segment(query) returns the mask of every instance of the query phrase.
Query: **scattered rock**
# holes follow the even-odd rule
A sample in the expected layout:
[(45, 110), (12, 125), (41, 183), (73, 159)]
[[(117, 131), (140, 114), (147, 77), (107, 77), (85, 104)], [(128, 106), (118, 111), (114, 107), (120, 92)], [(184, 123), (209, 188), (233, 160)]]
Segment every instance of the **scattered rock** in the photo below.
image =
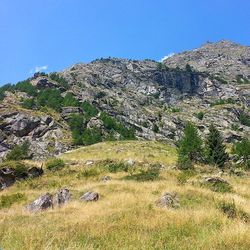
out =
[(44, 210), (49, 208), (53, 208), (53, 196), (51, 194), (47, 193), (46, 194), (41, 196), (26, 207), (30, 212), (36, 212)]
[(16, 180), (15, 171), (15, 169), (6, 167), (5, 168), (1, 168), (0, 171), (0, 190), (2, 190), (14, 184)]
[(94, 164), (94, 161), (92, 160), (87, 160), (85, 163), (85, 165), (89, 166)]
[(71, 197), (71, 195), (69, 189), (65, 188), (62, 188), (62, 190), (61, 188), (55, 196), (54, 199), (54, 204), (59, 205), (59, 206), (68, 202), (69, 202), (69, 201)]
[(215, 184), (219, 183), (230, 184), (228, 182), (220, 177), (214, 176), (216, 177), (204, 177), (204, 182), (209, 183), (215, 183)]
[(160, 199), (156, 201), (156, 205), (160, 207), (177, 208), (179, 208), (180, 207), (179, 200), (176, 193), (165, 193)]
[(135, 161), (131, 159), (129, 159), (126, 163), (127, 166), (131, 166), (135, 165)]
[(80, 200), (88, 202), (91, 201), (98, 201), (100, 197), (98, 193), (96, 192), (92, 192), (90, 191), (86, 193), (80, 197)]
[(110, 181), (111, 179), (111, 177), (109, 176), (104, 176), (104, 178), (103, 176), (101, 180), (104, 182)]
[(30, 168), (28, 171), (28, 177), (33, 178), (41, 176), (44, 172), (42, 168), (42, 165), (41, 168), (35, 167)]

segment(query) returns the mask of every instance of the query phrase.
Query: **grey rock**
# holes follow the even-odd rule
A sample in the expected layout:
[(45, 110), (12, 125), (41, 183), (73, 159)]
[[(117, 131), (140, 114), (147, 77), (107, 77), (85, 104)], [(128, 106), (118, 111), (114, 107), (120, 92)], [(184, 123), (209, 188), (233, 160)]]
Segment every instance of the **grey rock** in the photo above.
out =
[(100, 179), (104, 182), (107, 182), (111, 180), (112, 178), (109, 176), (104, 176)]
[(220, 177), (216, 176), (212, 177), (204, 177), (203, 181), (206, 183), (213, 183), (217, 184), (220, 183), (229, 184), (227, 181)]
[(62, 190), (61, 188), (55, 196), (54, 200), (54, 204), (61, 206), (62, 205), (69, 202), (71, 197), (71, 193), (70, 193), (69, 189), (65, 188), (62, 188)]
[(165, 193), (160, 199), (156, 201), (156, 205), (160, 207), (174, 208), (178, 208), (180, 207), (179, 200), (176, 193), (171, 193), (167, 192), (169, 193)]
[(90, 191), (86, 193), (80, 197), (80, 200), (87, 202), (94, 201), (98, 201), (100, 197), (100, 195), (96, 192), (92, 192)]
[(47, 193), (46, 194), (41, 196), (34, 201), (26, 207), (28, 211), (32, 212), (36, 212), (48, 209), (49, 208), (53, 208), (53, 196), (51, 194)]
[(0, 190), (2, 190), (14, 184), (16, 180), (15, 171), (15, 169), (7, 167), (5, 167), (0, 169)]
[(39, 176), (43, 175), (44, 172), (41, 166), (41, 168), (35, 167), (31, 167), (33, 168), (28, 169), (28, 177), (31, 178), (39, 177)]

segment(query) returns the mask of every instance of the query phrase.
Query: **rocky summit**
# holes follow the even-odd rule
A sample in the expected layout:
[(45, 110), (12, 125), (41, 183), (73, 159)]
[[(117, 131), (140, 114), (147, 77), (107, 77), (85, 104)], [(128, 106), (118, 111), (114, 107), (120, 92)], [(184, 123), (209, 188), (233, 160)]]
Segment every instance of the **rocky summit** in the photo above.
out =
[(162, 63), (147, 59), (141, 61), (115, 58), (99, 59), (87, 64), (76, 64), (61, 72), (47, 74), (43, 73), (37, 73), (31, 78), (13, 85), (7, 84), (0, 89), (0, 156), (4, 158), (15, 145), (28, 141), (32, 149), (32, 157), (37, 158), (43, 158), (64, 152), (75, 145), (86, 145), (105, 140), (134, 139), (159, 140), (174, 143), (179, 140), (186, 122), (191, 121), (196, 124), (202, 135), (206, 135), (210, 124), (214, 123), (223, 134), (228, 143), (234, 142), (250, 135), (250, 47), (223, 40), (216, 43), (208, 43), (200, 48), (171, 56)]

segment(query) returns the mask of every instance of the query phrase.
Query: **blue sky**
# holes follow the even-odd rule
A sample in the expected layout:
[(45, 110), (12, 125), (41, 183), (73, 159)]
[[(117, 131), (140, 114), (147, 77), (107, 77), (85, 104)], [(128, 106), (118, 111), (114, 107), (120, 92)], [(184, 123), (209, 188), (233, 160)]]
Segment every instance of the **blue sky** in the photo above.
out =
[(229, 39), (245, 45), (250, 45), (250, 0), (244, 0), (126, 0), (120, 1), (114, 0), (0, 0), (0, 85), (9, 82), (13, 83), (30, 77), (32, 73), (40, 69), (46, 72), (58, 71), (78, 62), (88, 62), (97, 58), (110, 56), (137, 59), (151, 58), (157, 60), (171, 53), (175, 53), (195, 48), (208, 41), (217, 41), (223, 39)]

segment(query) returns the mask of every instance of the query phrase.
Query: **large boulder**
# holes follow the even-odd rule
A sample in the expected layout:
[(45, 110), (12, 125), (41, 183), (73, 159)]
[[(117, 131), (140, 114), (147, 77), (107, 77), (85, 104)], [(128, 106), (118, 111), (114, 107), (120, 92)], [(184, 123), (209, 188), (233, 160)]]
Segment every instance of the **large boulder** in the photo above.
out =
[(87, 202), (94, 201), (98, 201), (100, 197), (100, 196), (97, 192), (93, 192), (89, 191), (88, 192), (81, 196), (80, 199), (81, 200)]
[(41, 166), (41, 168), (35, 167), (31, 167), (33, 168), (28, 169), (28, 177), (33, 178), (41, 176), (44, 172)]
[(41, 196), (34, 201), (32, 203), (27, 206), (28, 211), (32, 212), (36, 212), (44, 210), (49, 208), (53, 208), (53, 196), (51, 194), (47, 193), (46, 194)]

